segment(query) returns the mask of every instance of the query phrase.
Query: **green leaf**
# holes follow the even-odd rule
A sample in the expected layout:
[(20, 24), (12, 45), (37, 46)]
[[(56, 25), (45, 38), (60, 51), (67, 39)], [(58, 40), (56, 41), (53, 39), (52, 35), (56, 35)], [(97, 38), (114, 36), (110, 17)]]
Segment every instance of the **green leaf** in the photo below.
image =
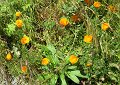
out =
[(45, 73), (44, 75), (43, 73), (44, 79), (50, 79), (51, 78), (53, 74), (51, 73)]
[(79, 70), (74, 70), (76, 71), (68, 71), (68, 73), (69, 73), (76, 76), (83, 78), (88, 78), (88, 77), (81, 74)]
[(113, 80), (117, 82), (118, 81), (117, 78), (118, 75), (112, 72), (108, 72), (108, 76), (109, 76), (111, 80)]
[(76, 69), (78, 67), (76, 66), (69, 66), (68, 69)]
[(47, 47), (52, 53), (54, 55), (56, 53), (56, 49), (55, 48), (52, 44), (48, 44)]
[(78, 78), (70, 72), (67, 72), (66, 74), (68, 78), (69, 78), (76, 83), (79, 84), (79, 82), (80, 82)]
[(58, 64), (60, 62), (57, 56), (56, 55), (52, 57), (54, 58), (52, 59), (54, 62), (54, 64)]
[(47, 20), (49, 21), (47, 21), (43, 23), (46, 29), (52, 29), (55, 25), (56, 24), (55, 21)]
[(51, 83), (51, 85), (55, 85), (57, 81), (58, 77), (58, 75), (54, 74), (56, 75), (52, 76)]
[(116, 69), (120, 70), (120, 68), (118, 64), (114, 63), (110, 63), (109, 66), (111, 67), (118, 68)]
[(44, 81), (44, 79), (42, 75), (38, 75), (37, 79), (41, 81)]
[(24, 10), (25, 10), (29, 8), (31, 4), (26, 4), (26, 5), (22, 7), (23, 9)]
[(15, 24), (10, 24), (6, 25), (8, 26), (5, 30), (5, 31), (8, 36), (12, 36), (10, 35), (14, 34), (15, 30)]
[(62, 82), (62, 84), (60, 85), (67, 85), (65, 78), (65, 76), (66, 75), (62, 74), (61, 73), (60, 78)]

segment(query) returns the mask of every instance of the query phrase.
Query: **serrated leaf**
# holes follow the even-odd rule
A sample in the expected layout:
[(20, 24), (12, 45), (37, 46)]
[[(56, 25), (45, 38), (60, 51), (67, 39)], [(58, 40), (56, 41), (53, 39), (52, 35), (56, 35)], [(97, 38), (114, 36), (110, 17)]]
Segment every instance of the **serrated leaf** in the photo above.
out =
[(60, 85), (67, 85), (65, 78), (65, 76), (66, 75), (62, 74), (61, 73), (60, 78), (62, 82), (62, 84)]

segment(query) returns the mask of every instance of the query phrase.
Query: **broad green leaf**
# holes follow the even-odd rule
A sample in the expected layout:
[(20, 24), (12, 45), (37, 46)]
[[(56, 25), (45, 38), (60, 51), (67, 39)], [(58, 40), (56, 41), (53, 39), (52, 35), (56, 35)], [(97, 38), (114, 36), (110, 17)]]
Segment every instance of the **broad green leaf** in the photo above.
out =
[(60, 85), (67, 85), (65, 78), (65, 76), (66, 75), (62, 74), (61, 73), (60, 78), (62, 82), (62, 84)]
[(78, 67), (76, 66), (69, 66), (68, 69), (76, 69)]
[(71, 57), (67, 56), (65, 58), (66, 64), (70, 62), (69, 59)]
[(50, 79), (51, 78), (53, 74), (51, 73), (47, 73), (43, 74), (43, 77), (46, 79)]
[(59, 60), (57, 56), (53, 56), (53, 59), (52, 59), (56, 65), (57, 64), (59, 63)]
[(76, 83), (79, 84), (80, 81), (79, 80), (76, 76), (69, 72), (66, 73), (66, 74), (68, 78), (69, 78)]
[(55, 74), (54, 76), (53, 74), (51, 81), (51, 85), (55, 85), (57, 81), (58, 77), (59, 76)]
[(38, 75), (37, 79), (41, 81), (45, 80), (44, 79), (42, 75)]
[(52, 53), (54, 55), (56, 53), (56, 49), (55, 48), (52, 44), (48, 44), (47, 47)]
[(76, 76), (83, 78), (88, 78), (88, 77), (81, 74), (79, 70), (74, 70), (76, 71), (68, 71), (68, 73), (69, 73)]

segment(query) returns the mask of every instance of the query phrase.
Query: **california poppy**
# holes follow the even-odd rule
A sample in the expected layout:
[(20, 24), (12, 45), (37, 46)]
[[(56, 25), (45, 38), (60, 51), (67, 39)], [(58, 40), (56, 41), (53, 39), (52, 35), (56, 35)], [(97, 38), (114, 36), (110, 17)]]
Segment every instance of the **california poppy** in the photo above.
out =
[(21, 28), (23, 24), (22, 20), (18, 19), (20, 20), (16, 20), (16, 26), (19, 28)]
[(99, 8), (101, 5), (101, 3), (97, 1), (95, 2), (93, 3), (95, 4), (93, 4), (95, 8)]
[(109, 23), (105, 22), (104, 23), (103, 22), (101, 26), (102, 30), (106, 31), (110, 26), (109, 27)]
[(27, 72), (27, 66), (22, 66), (21, 68), (22, 72)]
[(84, 37), (84, 42), (89, 43), (91, 43), (93, 38), (92, 35), (87, 35), (85, 36)]
[(78, 59), (78, 57), (74, 55), (71, 55), (69, 59), (69, 61), (72, 63), (70, 64), (74, 64), (77, 63)]
[(9, 52), (6, 56), (6, 60), (10, 61), (12, 58), (12, 54)]
[(59, 22), (61, 24), (59, 25), (65, 26), (69, 24), (69, 22), (67, 18), (61, 18)]
[(16, 17), (20, 17), (21, 16), (21, 12), (17, 11), (19, 12), (16, 12)]
[(29, 43), (30, 39), (29, 37), (25, 35), (26, 36), (23, 36), (22, 40), (21, 38), (21, 43), (24, 44), (25, 44)]
[(41, 62), (42, 65), (46, 65), (49, 64), (49, 59), (47, 58), (43, 58)]

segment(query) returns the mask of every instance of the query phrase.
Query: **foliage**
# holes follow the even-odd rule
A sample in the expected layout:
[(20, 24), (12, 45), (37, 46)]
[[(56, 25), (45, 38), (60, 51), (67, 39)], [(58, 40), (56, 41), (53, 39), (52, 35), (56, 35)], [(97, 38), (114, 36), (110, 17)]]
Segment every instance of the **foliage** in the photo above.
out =
[[(1, 0), (0, 5), (0, 52), (0, 57), (1, 63), (0, 61), (0, 66), (3, 66), (5, 73), (9, 74), (7, 78), (14, 78), (18, 77), (22, 80), (27, 84), (48, 85), (75, 85), (79, 84), (94, 85), (112, 85), (110, 84), (119, 85), (120, 83), (120, 73), (119, 75), (120, 67), (120, 26), (120, 5), (119, 0), (97, 0), (101, 3), (100, 7), (94, 8), (94, 2), (86, 3), (85, 0), (16, 0)], [(70, 55), (74, 55), (79, 58), (76, 64), (70, 64)], [(21, 28), (18, 28), (15, 23), (18, 19), (22, 20), (23, 24)], [(101, 27), (103, 23), (107, 23), (110, 25), (103, 31)], [(8, 53), (12, 53), (12, 59), (8, 61), (5, 57)], [(41, 64), (43, 58), (46, 58), (50, 61), (43, 65)], [(62, 17), (66, 18), (61, 23), (68, 23), (63, 26), (59, 23)], [(22, 37), (26, 35), (29, 40), (25, 43), (26, 38), (22, 40), (23, 44), (21, 42)], [(19, 11), (21, 12), (21, 16), (19, 18), (15, 14)], [(90, 35), (91, 38), (87, 37), (84, 41), (85, 35)], [(23, 66), (25, 66), (25, 71), (21, 71)], [(108, 8), (110, 4), (113, 8)], [(12, 80), (10, 82), (6, 81), (10, 84)]]

